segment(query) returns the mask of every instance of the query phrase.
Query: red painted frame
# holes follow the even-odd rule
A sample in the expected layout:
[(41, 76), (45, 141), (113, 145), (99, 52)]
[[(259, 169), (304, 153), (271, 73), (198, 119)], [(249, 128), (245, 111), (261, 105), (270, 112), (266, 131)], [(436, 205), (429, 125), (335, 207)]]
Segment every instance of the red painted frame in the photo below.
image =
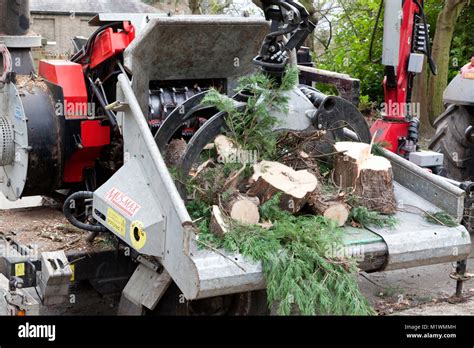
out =
[(128, 22), (123, 22), (123, 31), (116, 32), (111, 28), (107, 28), (98, 35), (95, 40), (89, 66), (90, 68), (94, 68), (119, 53), (123, 52), (134, 39), (135, 37), (135, 27)]
[(70, 61), (62, 60), (41, 60), (39, 64), (39, 75), (46, 80), (62, 87), (64, 98), (64, 103), (61, 107), (63, 108), (62, 113), (66, 119), (85, 119), (89, 116), (83, 111), (88, 110), (88, 96), (82, 67), (81, 65)]
[[(412, 52), (415, 20), (415, 15), (419, 14), (420, 11), (416, 3), (412, 0), (404, 0), (402, 11), (402, 19), (400, 33), (400, 41), (399, 60), (396, 73), (396, 86), (387, 86), (387, 77), (385, 77), (383, 83), (384, 87), (385, 105), (406, 105), (407, 101), (411, 98), (411, 90), (409, 86), (409, 82), (411, 77), (408, 67), (409, 59)], [(400, 107), (398, 108), (386, 108), (386, 112), (381, 120), (377, 120), (371, 127), (372, 134), (375, 134), (375, 141), (388, 144), (387, 149), (398, 154), (399, 139), (408, 136), (408, 127), (409, 123), (407, 117), (404, 113), (405, 108)]]

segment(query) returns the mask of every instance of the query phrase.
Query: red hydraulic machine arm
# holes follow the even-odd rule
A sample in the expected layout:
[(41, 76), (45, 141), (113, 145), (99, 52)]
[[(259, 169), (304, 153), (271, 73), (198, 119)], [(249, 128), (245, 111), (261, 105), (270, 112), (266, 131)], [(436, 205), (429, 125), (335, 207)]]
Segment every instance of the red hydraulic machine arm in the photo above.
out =
[[(432, 73), (436, 75), (436, 67), (432, 59), (429, 44), (428, 27), (424, 13), (422, 0), (385, 0), (383, 48), (382, 63), (385, 67), (386, 74), (383, 82), (385, 99), (382, 112), (382, 119), (376, 121), (371, 129), (376, 141), (385, 143), (388, 150), (407, 157), (409, 153), (417, 150), (419, 122), (419, 111), (411, 102), (412, 88), (415, 75), (422, 72), (424, 57), (428, 56), (428, 62)], [(382, 0), (380, 11), (384, 4)]]

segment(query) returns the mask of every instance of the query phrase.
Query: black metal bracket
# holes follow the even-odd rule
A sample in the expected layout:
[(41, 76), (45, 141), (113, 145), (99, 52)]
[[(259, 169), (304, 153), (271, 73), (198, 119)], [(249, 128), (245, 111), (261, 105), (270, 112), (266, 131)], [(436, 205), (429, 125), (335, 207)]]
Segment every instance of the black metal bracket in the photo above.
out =
[(457, 261), (456, 271), (450, 274), (450, 278), (456, 280), (456, 297), (461, 297), (462, 295), (462, 291), (464, 282), (473, 278), (474, 274), (471, 274), (467, 272), (467, 260)]
[[(74, 266), (73, 279), (71, 279), (71, 284), (82, 281), (89, 281), (94, 288), (101, 294), (105, 294), (120, 293), (126, 284), (136, 268), (137, 264), (131, 255), (127, 255), (124, 250), (107, 249), (98, 251), (70, 251), (66, 255), (70, 264)], [(5, 240), (0, 242), (0, 248), (5, 251), (5, 255), (0, 255), (0, 273), (3, 273), (7, 279), (17, 278), (22, 280), (24, 288), (37, 286), (37, 272), (41, 272), (41, 262), (38, 255), (32, 250), (21, 244), (11, 240), (9, 241)], [(8, 256), (10, 252), (9, 249), (14, 249), (14, 256)]]
[(306, 65), (298, 65), (300, 73), (300, 83), (311, 86), (313, 82), (321, 83), (331, 85), (337, 89), (339, 96), (347, 100), (356, 106), (359, 104), (360, 92), (360, 80), (352, 78), (348, 75), (315, 68)]
[[(465, 191), (466, 195), (464, 201), (464, 208), (463, 219), (462, 223), (470, 234), (474, 229), (474, 182), (468, 181), (463, 182), (459, 183), (459, 187)], [(473, 274), (467, 273), (467, 260), (457, 261), (456, 271), (449, 275), (452, 279), (456, 280), (456, 296), (461, 297), (464, 282), (473, 278), (474, 276)]]

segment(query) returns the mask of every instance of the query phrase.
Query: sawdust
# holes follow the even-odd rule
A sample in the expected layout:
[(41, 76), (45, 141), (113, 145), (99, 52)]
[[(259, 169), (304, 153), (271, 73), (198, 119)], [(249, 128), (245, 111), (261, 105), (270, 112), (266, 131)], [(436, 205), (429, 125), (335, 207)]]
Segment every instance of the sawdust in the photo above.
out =
[(89, 233), (76, 228), (70, 224), (68, 222), (60, 210), (50, 207), (41, 207), (37, 208), (8, 210), (0, 210), (0, 237), (6, 237), (40, 252), (45, 251), (49, 251), (62, 250), (74, 252), (90, 252), (109, 249), (112, 247), (107, 241), (104, 236), (100, 236), (94, 240), (93, 245), (87, 243), (86, 239)]
[(40, 77), (37, 77), (33, 78), (32, 76), (28, 75), (17, 75), (16, 80), (16, 84), (17, 88), (21, 91), (21, 90), (25, 89), (30, 93), (32, 93), (34, 88), (37, 88), (45, 92), (49, 89), (48, 88), (46, 84), (44, 79)]

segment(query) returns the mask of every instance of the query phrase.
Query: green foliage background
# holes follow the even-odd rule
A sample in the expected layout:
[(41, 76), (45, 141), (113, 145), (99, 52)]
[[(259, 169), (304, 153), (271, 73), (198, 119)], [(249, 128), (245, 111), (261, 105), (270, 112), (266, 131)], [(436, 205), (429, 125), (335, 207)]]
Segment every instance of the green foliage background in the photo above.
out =
[[(336, 24), (332, 37), (332, 43), (329, 48), (322, 51), (317, 49), (313, 57), (317, 67), (324, 69), (348, 74), (361, 80), (361, 86), (362, 100), (371, 100), (379, 103), (383, 101), (383, 91), (382, 84), (384, 73), (384, 67), (380, 64), (369, 63), (369, 53), (370, 41), (379, 5), (381, 0), (339, 0), (345, 9), (334, 15), (332, 22)], [(463, 65), (467, 63), (474, 50), (474, 38), (470, 20), (474, 15), (474, 3), (467, 5), (460, 16), (461, 20), (457, 22), (451, 49), (451, 55), (449, 71), (449, 78), (452, 79)], [(436, 20), (444, 4), (444, 0), (426, 0), (425, 5), (425, 11), (430, 28), (430, 36), (432, 40), (436, 29)], [(383, 21), (383, 12), (374, 44), (374, 59), (381, 57)]]

